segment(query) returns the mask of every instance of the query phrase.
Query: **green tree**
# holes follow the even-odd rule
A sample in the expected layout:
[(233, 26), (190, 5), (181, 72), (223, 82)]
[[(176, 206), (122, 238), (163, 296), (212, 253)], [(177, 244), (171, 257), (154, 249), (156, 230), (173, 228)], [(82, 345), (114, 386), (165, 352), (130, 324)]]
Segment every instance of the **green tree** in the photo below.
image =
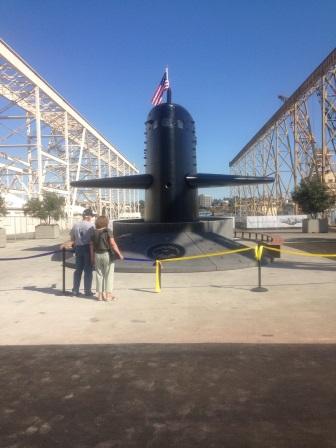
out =
[(7, 212), (6, 204), (5, 199), (5, 198), (0, 195), (0, 216), (6, 216)]
[(64, 197), (59, 196), (54, 192), (43, 192), (43, 199), (41, 200), (38, 198), (33, 198), (27, 201), (27, 203), (23, 206), (24, 214), (27, 215), (38, 218), (44, 224), (50, 224), (52, 218), (57, 221), (65, 216), (64, 209), (65, 201)]
[(302, 180), (299, 186), (295, 188), (291, 195), (293, 202), (299, 206), (303, 213), (310, 215), (315, 219), (319, 217), (317, 216), (330, 208), (334, 205), (336, 199), (334, 194), (331, 190), (326, 184), (322, 182), (320, 178), (314, 178), (308, 181)]

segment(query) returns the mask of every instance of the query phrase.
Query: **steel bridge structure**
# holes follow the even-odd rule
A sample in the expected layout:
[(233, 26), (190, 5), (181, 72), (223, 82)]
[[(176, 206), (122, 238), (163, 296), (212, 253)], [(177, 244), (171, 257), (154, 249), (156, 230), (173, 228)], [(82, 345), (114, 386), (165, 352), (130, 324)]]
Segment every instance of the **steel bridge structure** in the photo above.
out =
[(131, 163), (95, 129), (37, 73), (4, 42), (0, 40), (0, 193), (11, 193), (25, 200), (35, 197), (41, 197), (44, 191), (52, 191), (64, 196), (66, 201), (66, 212), (70, 218), (73, 214), (76, 206), (91, 207), (99, 214), (104, 212), (112, 218), (117, 218), (122, 214), (126, 215), (139, 211), (139, 192), (134, 190), (77, 189), (70, 186), (71, 181), (83, 179), (131, 175), (139, 173), (138, 169)]
[[(231, 187), (231, 197), (235, 199), (235, 209), (238, 216), (283, 215), (292, 207), (291, 200), (291, 194), (294, 189), (302, 180), (318, 176), (334, 190), (336, 186), (335, 179), (336, 155), (336, 49), (334, 49), (316, 69), (291, 96), (278, 95), (283, 104), (279, 109), (236, 156), (229, 164), (231, 173), (239, 175), (270, 176), (275, 178), (274, 184), (235, 187)], [(297, 213), (295, 207), (290, 212)]]

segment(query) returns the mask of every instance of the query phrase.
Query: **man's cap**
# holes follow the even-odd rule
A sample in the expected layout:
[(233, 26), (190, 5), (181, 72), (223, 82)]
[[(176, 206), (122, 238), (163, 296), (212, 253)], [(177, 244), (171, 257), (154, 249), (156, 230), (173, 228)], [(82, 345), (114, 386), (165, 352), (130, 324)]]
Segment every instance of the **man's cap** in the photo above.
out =
[(89, 209), (85, 209), (83, 212), (83, 217), (91, 216), (91, 217), (93, 216), (93, 212), (92, 209), (88, 208)]

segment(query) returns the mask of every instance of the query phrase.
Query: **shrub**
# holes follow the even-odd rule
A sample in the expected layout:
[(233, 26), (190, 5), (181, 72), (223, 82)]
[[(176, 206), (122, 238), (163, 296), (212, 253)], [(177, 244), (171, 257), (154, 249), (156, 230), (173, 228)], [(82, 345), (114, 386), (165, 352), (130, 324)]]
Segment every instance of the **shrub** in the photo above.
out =
[(0, 195), (0, 216), (6, 216), (7, 213), (6, 202), (4, 197)]
[(43, 192), (43, 199), (41, 200), (38, 198), (33, 198), (27, 201), (27, 203), (23, 206), (24, 214), (27, 215), (38, 218), (45, 225), (50, 223), (52, 218), (57, 221), (65, 216), (64, 209), (65, 201), (64, 197), (59, 196), (54, 192)]
[(334, 205), (336, 199), (334, 194), (331, 190), (326, 184), (322, 182), (320, 178), (314, 178), (308, 181), (301, 180), (300, 186), (296, 187), (292, 194), (292, 198), (293, 202), (299, 206), (303, 213), (310, 215), (315, 219), (319, 217), (317, 216), (330, 208)]

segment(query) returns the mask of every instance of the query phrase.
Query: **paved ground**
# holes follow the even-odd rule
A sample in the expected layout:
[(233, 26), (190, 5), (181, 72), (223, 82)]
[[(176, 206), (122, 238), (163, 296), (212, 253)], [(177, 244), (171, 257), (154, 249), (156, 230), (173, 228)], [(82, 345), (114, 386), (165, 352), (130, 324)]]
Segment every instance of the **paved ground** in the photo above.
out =
[[(275, 232), (285, 238), (286, 244), (282, 258), (262, 268), (260, 281), (267, 292), (253, 292), (258, 283), (258, 269), (254, 267), (219, 272), (163, 273), (161, 293), (155, 293), (155, 275), (116, 273), (115, 290), (118, 300), (112, 303), (100, 302), (83, 297), (72, 298), (62, 294), (62, 266), (50, 256), (1, 262), (0, 337), (0, 448), (91, 447), (101, 448), (132, 447), (296, 447), (336, 447), (335, 407), (336, 403), (336, 340), (335, 317), (336, 258), (308, 257), (302, 251), (313, 245), (316, 253), (330, 253), (336, 244), (336, 233), (306, 235), (295, 232)], [(0, 250), (0, 258), (10, 258), (37, 255), (57, 249), (64, 236), (58, 240), (26, 240), (8, 243), (6, 248)], [(65, 282), (67, 291), (71, 288), (72, 272), (67, 268)]]

